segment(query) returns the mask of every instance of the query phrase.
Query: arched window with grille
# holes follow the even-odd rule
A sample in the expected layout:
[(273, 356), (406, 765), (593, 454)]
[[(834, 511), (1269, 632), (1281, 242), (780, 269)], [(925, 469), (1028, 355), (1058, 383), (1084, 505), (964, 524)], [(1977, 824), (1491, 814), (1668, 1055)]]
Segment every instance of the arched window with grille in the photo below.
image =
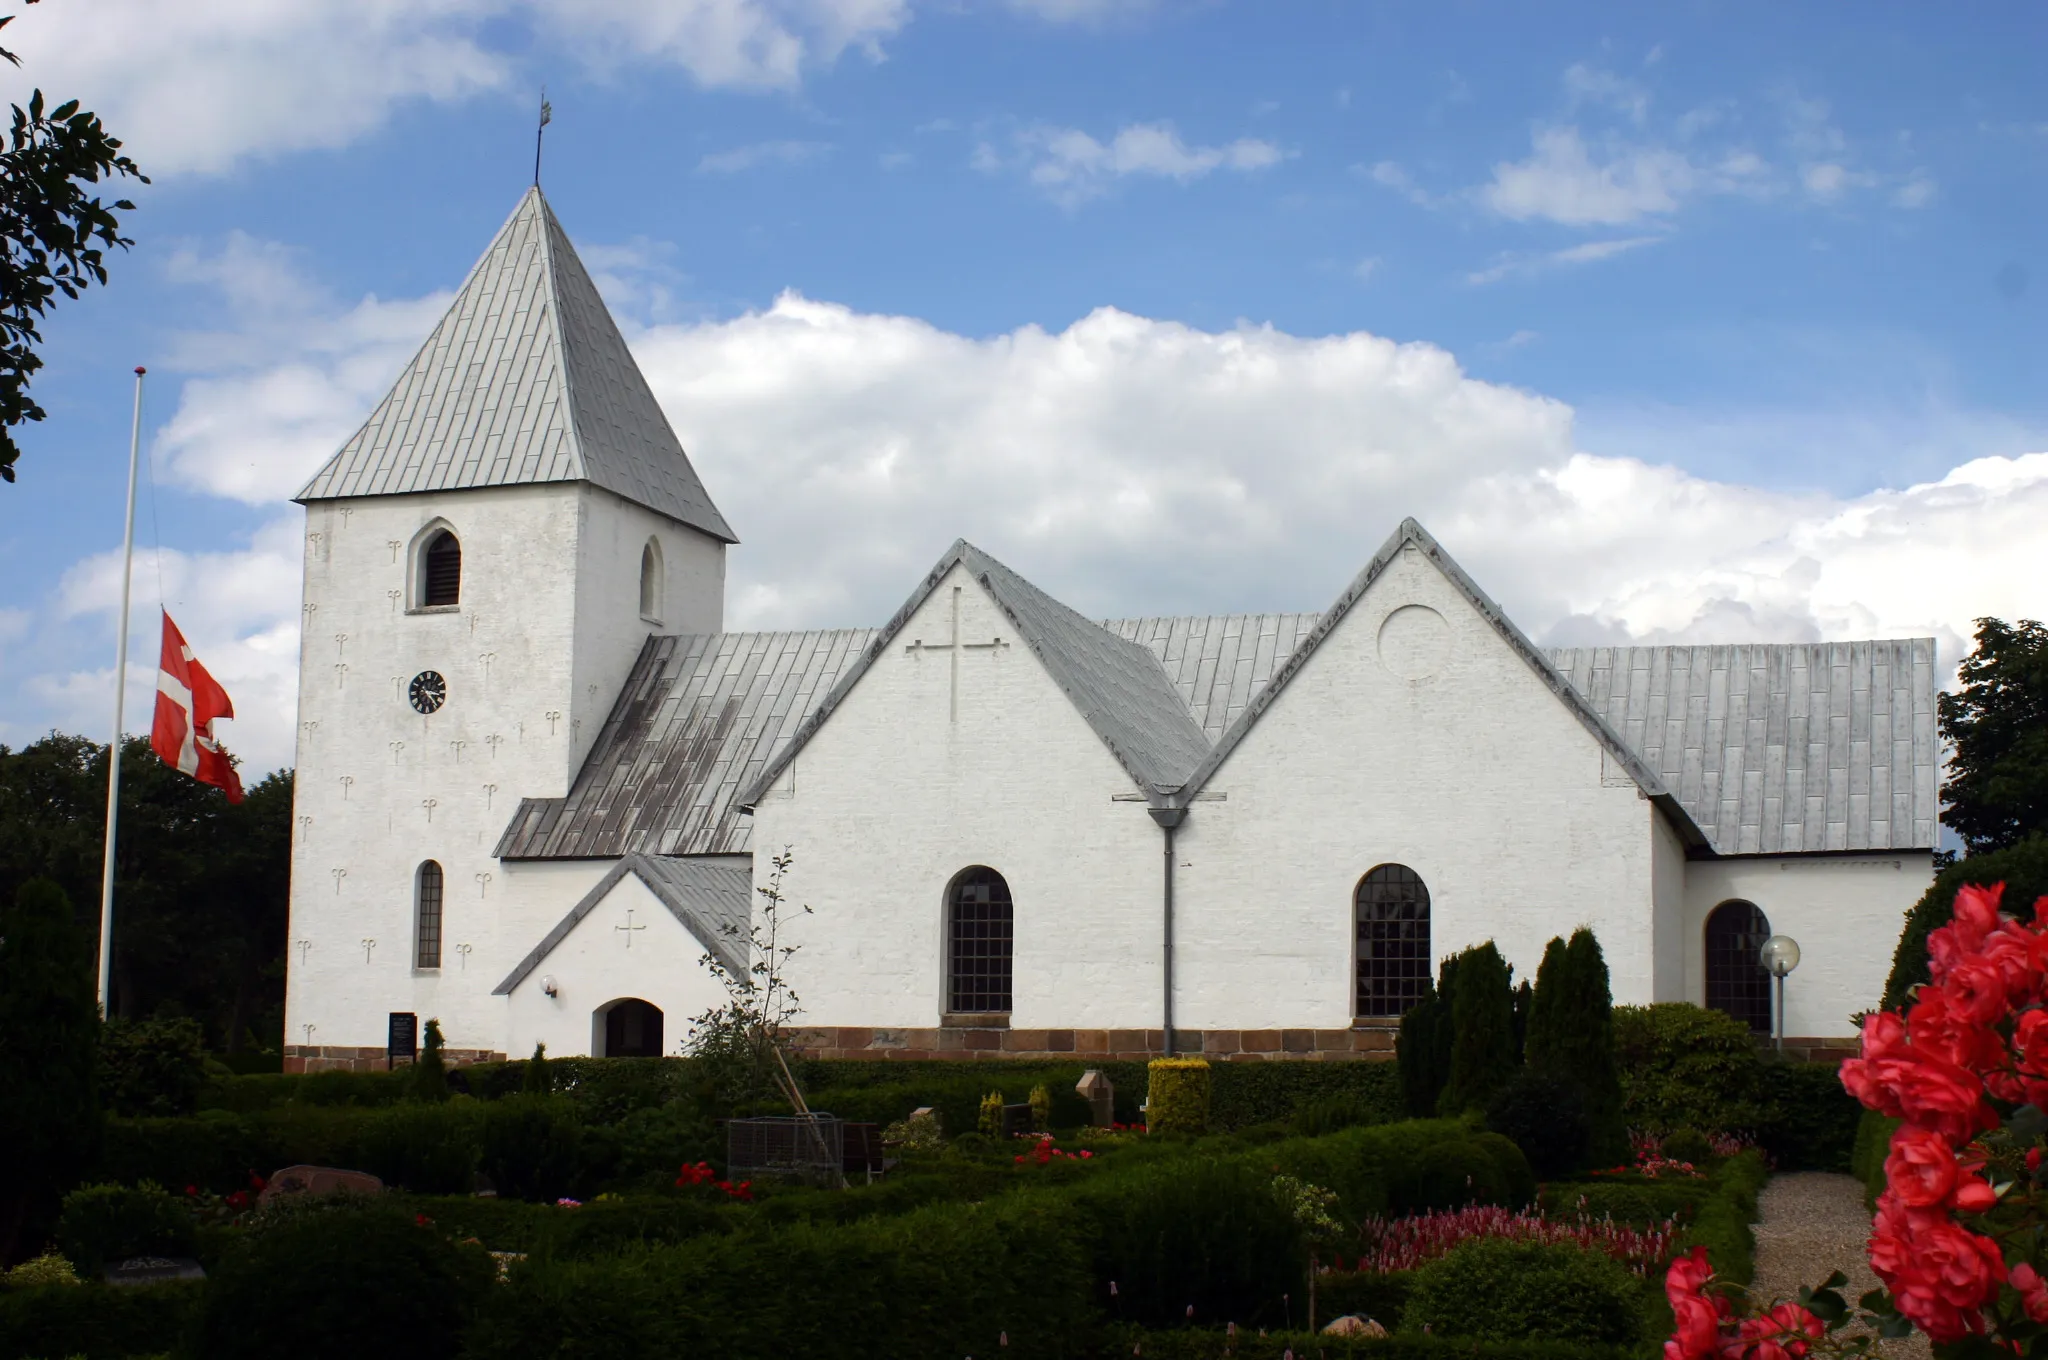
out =
[(947, 893), (948, 952), (947, 1011), (956, 1014), (1008, 1013), (1012, 1007), (1013, 905), (1007, 882), (999, 872), (985, 866), (973, 866), (955, 877)]
[(443, 921), (444, 879), (442, 867), (436, 861), (429, 860), (422, 863), (416, 872), (416, 967), (422, 969), (438, 969), (441, 964)]
[(1772, 932), (1766, 916), (1754, 903), (1734, 899), (1717, 906), (1707, 919), (1705, 930), (1706, 1001), (1709, 1008), (1721, 1010), (1739, 1020), (1755, 1033), (1767, 1033), (1771, 1030), (1772, 1009), (1769, 974), (1761, 962), (1760, 949)]
[(644, 547), (641, 557), (639, 585), (639, 608), (641, 616), (649, 622), (660, 622), (662, 602), (662, 557), (658, 541), (651, 537)]
[(437, 607), (458, 605), (460, 598), (462, 555), (459, 541), (452, 531), (443, 528), (430, 535), (421, 552), (418, 573), (418, 602), (421, 607)]
[(1400, 864), (1383, 864), (1369, 871), (1360, 881), (1354, 893), (1355, 947), (1355, 1015), (1362, 1018), (1397, 1018), (1423, 999), (1431, 982), (1430, 899), (1426, 885), (1415, 871)]

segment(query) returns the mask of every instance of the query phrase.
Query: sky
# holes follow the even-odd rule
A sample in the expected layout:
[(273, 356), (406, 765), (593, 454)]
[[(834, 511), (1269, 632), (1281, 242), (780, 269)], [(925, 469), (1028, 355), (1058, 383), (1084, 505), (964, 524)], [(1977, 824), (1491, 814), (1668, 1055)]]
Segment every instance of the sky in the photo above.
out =
[(0, 487), (0, 744), (62, 730), (105, 738), (111, 711), (132, 368), (147, 365), (127, 729), (146, 729), (161, 603), (237, 701), (222, 739), (257, 772), (292, 761), (303, 516), (289, 498), (370, 412), (532, 178), (541, 91), (552, 106), (541, 180), (708, 488), (742, 540), (729, 556), (728, 628), (877, 625), (955, 537), (966, 537), (1092, 616), (1325, 608), (1405, 515), (1419, 518), (1531, 636), (1550, 645), (1937, 637), (1945, 668), (1966, 652), (1975, 618), (2048, 616), (2048, 87), (2037, 79), (2048, 16), (2039, 6), (1374, 4), (1356, 0), (588, 0), (570, 7), (525, 0), (52, 0), (16, 11), (1, 98), (83, 98), (147, 171), (108, 285), (53, 313), (34, 390), (50, 418), (20, 431), (19, 483)]

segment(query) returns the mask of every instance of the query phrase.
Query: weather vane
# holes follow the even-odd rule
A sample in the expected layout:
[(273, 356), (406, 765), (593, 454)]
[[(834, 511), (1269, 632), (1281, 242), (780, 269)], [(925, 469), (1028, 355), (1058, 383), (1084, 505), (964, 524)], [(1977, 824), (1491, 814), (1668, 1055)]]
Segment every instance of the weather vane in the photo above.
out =
[(545, 128), (551, 120), (552, 112), (543, 86), (538, 125), (536, 132), (536, 150), (534, 176), (534, 184), (537, 188), (540, 182), (542, 143)]

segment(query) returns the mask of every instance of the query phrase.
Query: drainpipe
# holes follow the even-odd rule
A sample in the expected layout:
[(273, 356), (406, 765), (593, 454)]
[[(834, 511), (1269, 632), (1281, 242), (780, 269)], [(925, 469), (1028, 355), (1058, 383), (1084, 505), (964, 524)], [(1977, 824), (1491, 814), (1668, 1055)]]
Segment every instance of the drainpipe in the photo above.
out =
[(1162, 1003), (1164, 1056), (1175, 1056), (1173, 997), (1175, 832), (1185, 819), (1188, 809), (1182, 806), (1150, 806), (1147, 812), (1163, 831), (1164, 872), (1163, 877), (1163, 992)]

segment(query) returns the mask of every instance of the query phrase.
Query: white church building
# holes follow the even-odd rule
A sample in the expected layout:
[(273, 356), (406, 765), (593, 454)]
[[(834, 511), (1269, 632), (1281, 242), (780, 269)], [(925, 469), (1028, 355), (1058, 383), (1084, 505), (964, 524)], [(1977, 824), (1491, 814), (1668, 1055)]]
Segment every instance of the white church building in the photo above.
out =
[(1549, 937), (1589, 924), (1604, 946), (1617, 1002), (1688, 1001), (1724, 1007), (1762, 1032), (1777, 1019), (1756, 951), (1769, 933), (1795, 937), (1804, 954), (1785, 991), (1784, 1031), (1809, 1047), (1852, 1034), (1852, 1013), (1876, 1004), (1905, 911), (1930, 882), (1937, 813), (1933, 640), (1540, 649), (1418, 523), (1401, 521), (1323, 613), (1089, 620), (964, 540), (947, 549), (882, 626), (749, 634), (724, 631), (725, 553), (738, 541), (682, 449), (558, 222), (536, 188), (519, 203), (428, 340), (366, 423), (299, 493), (307, 513), (286, 1046), (287, 1070), (384, 1064), (389, 1040), (437, 1017), (453, 1057), (678, 1052), (693, 1017), (724, 999), (702, 959), (746, 967), (746, 930), (772, 855), (788, 849), (796, 953), (787, 965), (814, 1051), (835, 1056), (1387, 1056), (1394, 1026), (1447, 954), (1489, 938), (1529, 977)]

